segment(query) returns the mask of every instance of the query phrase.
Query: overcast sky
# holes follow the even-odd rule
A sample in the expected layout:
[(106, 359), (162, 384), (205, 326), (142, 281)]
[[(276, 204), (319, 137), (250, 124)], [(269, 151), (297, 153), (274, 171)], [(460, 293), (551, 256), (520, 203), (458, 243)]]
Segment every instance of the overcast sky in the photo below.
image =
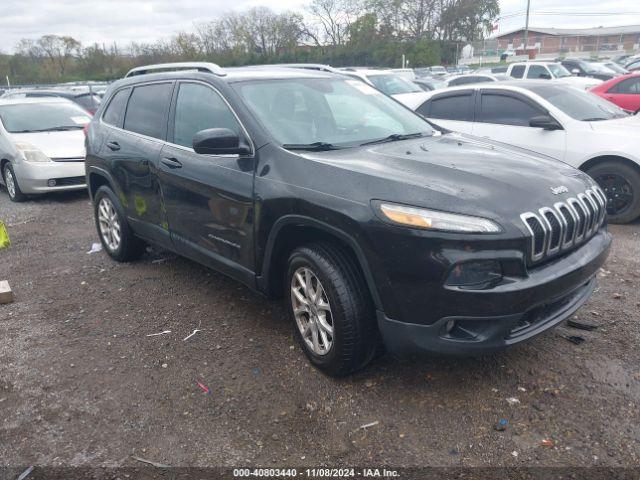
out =
[[(309, 0), (81, 0), (1, 0), (0, 51), (10, 52), (21, 38), (37, 38), (45, 34), (69, 35), (79, 40), (85, 45), (95, 42), (126, 44), (132, 41), (150, 41), (169, 36), (179, 31), (192, 29), (194, 23), (211, 19), (230, 8), (239, 9), (265, 4), (276, 10), (302, 10)], [(532, 16), (530, 26), (551, 27), (584, 27), (640, 24), (640, 2), (636, 0), (531, 0)], [(510, 16), (514, 14), (523, 13), (526, 8), (526, 0), (499, 0), (504, 18), (499, 21), (499, 34), (524, 25), (524, 15)], [(614, 15), (582, 16), (576, 14), (603, 13), (635, 12), (635, 15)], [(535, 12), (566, 12), (566, 15), (535, 15)]]

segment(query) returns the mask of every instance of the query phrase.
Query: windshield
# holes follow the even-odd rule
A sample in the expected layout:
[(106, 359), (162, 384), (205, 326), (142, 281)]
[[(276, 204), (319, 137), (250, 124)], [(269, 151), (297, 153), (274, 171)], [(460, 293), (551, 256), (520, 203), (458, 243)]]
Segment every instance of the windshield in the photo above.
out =
[(430, 135), (434, 132), (425, 120), (362, 81), (339, 78), (301, 78), (277, 80), (259, 80), (234, 84), (235, 89), (265, 128), (282, 144), (330, 144), (334, 146), (353, 146), (395, 135), (421, 134)]
[(48, 131), (82, 129), (91, 119), (85, 111), (78, 106), (70, 102), (58, 103), (31, 103), (4, 105), (0, 105), (0, 119), (8, 133), (24, 133)]
[(628, 73), (628, 71), (619, 65), (614, 63), (607, 63), (603, 65), (610, 70), (611, 70), (617, 73), (624, 74)]
[(572, 75), (565, 67), (560, 64), (547, 64), (548, 68), (551, 72), (555, 78), (559, 78), (568, 77), (572, 76)]
[(627, 113), (612, 103), (600, 97), (573, 87), (563, 86), (536, 86), (529, 89), (537, 94), (574, 119), (582, 121), (599, 121), (627, 117)]
[(389, 95), (420, 92), (421, 90), (418, 86), (396, 74), (380, 74), (378, 75), (367, 75), (367, 77), (373, 84), (377, 88), (384, 93)]
[(597, 73), (600, 69), (594, 64), (589, 63), (585, 62), (577, 62), (578, 64), (584, 71), (585, 72), (589, 74)]

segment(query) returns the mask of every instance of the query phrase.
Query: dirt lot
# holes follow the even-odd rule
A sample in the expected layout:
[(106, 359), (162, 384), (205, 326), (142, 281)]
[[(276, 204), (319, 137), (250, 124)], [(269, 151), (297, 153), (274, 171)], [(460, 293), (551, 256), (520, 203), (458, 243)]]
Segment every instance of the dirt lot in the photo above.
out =
[[(13, 246), (0, 252), (0, 278), (9, 280), (15, 292), (15, 303), (0, 307), (0, 465), (137, 465), (131, 455), (179, 466), (261, 465), (265, 466), (374, 465), (413, 466), (640, 466), (640, 293), (640, 224), (611, 227), (615, 240), (612, 255), (600, 276), (599, 290), (575, 317), (600, 326), (593, 333), (562, 327), (502, 354), (479, 359), (427, 359), (402, 363), (385, 356), (351, 379), (333, 380), (312, 369), (294, 342), (282, 308), (221, 275), (167, 252), (151, 252), (136, 263), (125, 265), (111, 261), (104, 252), (86, 254), (97, 239), (86, 193), (42, 197), (23, 204), (12, 204), (3, 190), (0, 194), (0, 219), (8, 223)], [(560, 335), (582, 335), (586, 342), (575, 346)], [(501, 417), (509, 421), (505, 431), (493, 428)], [(186, 341), (182, 340), (196, 328), (203, 330)], [(195, 382), (211, 388), (207, 396)], [(170, 334), (148, 337), (168, 329)]]

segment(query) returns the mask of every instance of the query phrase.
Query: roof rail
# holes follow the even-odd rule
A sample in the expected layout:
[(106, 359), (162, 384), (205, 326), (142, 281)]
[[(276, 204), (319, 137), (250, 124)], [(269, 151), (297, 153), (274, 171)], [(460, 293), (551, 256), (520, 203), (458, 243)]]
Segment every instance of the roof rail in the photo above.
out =
[(204, 62), (180, 62), (176, 63), (167, 63), (136, 67), (130, 70), (125, 76), (125, 78), (133, 76), (166, 71), (189, 70), (194, 70), (202, 72), (208, 72), (218, 76), (225, 76), (226, 72), (218, 65), (214, 63)]

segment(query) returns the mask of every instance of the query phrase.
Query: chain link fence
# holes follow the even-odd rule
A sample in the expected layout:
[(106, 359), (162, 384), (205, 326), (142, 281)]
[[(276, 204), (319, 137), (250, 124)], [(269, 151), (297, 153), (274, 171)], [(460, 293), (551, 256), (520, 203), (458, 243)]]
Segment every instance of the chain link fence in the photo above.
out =
[(471, 42), (460, 48), (459, 63), (464, 64), (491, 63), (526, 59), (553, 60), (560, 58), (598, 59), (611, 58), (625, 54), (640, 54), (640, 33), (636, 34), (592, 36), (567, 36), (543, 34), (531, 31), (528, 36), (527, 46), (525, 50), (524, 33), (520, 32), (502, 37)]

